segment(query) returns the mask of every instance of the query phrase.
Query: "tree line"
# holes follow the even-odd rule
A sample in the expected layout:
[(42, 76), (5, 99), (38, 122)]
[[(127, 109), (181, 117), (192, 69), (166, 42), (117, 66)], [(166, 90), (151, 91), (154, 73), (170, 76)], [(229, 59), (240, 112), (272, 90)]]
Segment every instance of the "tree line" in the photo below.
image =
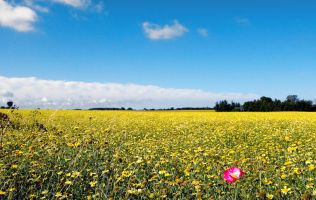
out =
[(15, 105), (14, 105), (13, 101), (8, 101), (7, 104), (7, 106), (1, 106), (0, 108), (3, 109), (17, 109), (19, 108)]
[(242, 106), (240, 103), (230, 102), (224, 100), (217, 102), (214, 108), (216, 112), (222, 112), (241, 111), (250, 112), (254, 111), (259, 112), (284, 111), (302, 111), (311, 112), (316, 111), (316, 106), (312, 101), (308, 100), (303, 100), (299, 99), (297, 95), (290, 95), (288, 96), (287, 96), (286, 100), (283, 101), (276, 99), (273, 100), (272, 98), (263, 96), (259, 99), (253, 100), (254, 101), (249, 101), (245, 102)]
[[(313, 102), (309, 100), (299, 99), (297, 95), (290, 95), (283, 101), (264, 96), (258, 99), (252, 101), (248, 101), (242, 104), (237, 102), (228, 102), (227, 100), (223, 100), (216, 103), (214, 107), (187, 107), (173, 108), (175, 107), (160, 109), (149, 109), (145, 108), (142, 110), (148, 111), (152, 111), (185, 110), (214, 110), (218, 112), (237, 112), (241, 111), (248, 112), (260, 112), (283, 111), (297, 111), (316, 112), (316, 106)], [(128, 108), (122, 107), (120, 108), (91, 108), (88, 110), (135, 110), (130, 107)], [(6, 106), (1, 106), (1, 109), (18, 109), (17, 105), (14, 105), (13, 101), (8, 101)], [(76, 110), (82, 110), (80, 109), (73, 109)]]
[(104, 108), (104, 107), (100, 108), (91, 108), (87, 110), (132, 110), (134, 109), (130, 107), (128, 108), (123, 107), (119, 108), (113, 107), (114, 108), (108, 107)]

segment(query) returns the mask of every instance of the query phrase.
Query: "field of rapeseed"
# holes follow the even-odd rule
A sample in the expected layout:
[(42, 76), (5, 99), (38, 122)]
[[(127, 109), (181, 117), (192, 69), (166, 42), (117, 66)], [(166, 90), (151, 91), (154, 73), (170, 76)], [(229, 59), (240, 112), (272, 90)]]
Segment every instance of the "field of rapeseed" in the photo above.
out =
[(2, 119), (0, 130), (0, 199), (226, 199), (314, 199), (316, 194), (316, 113), (226, 113), (183, 111), (179, 112), (101, 111), (14, 111), (2, 110), (3, 113), (7, 113), (10, 119)]

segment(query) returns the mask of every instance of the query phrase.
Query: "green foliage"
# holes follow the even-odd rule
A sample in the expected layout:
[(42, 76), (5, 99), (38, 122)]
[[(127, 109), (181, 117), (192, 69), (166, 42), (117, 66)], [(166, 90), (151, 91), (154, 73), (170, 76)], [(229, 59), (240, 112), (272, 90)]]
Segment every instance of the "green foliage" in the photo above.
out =
[(245, 102), (241, 107), (239, 103), (235, 104), (233, 103), (229, 104), (226, 100), (222, 101), (216, 103), (215, 107), (214, 107), (216, 111), (220, 112), (225, 111), (242, 111), (261, 112), (282, 111), (316, 111), (316, 105), (313, 105), (312, 101), (302, 100), (299, 99), (297, 95), (289, 95), (284, 102), (277, 99), (273, 100), (272, 98), (263, 96), (259, 99), (251, 101)]
[(225, 100), (219, 102), (217, 102), (214, 108), (217, 112), (225, 112), (236, 111), (240, 111), (240, 104), (238, 103), (233, 102), (229, 103)]
[(13, 101), (8, 101), (7, 104), (8, 108), (12, 108), (13, 106)]
[(272, 111), (315, 111), (315, 107), (313, 105), (312, 101), (300, 100), (298, 99), (297, 95), (289, 95), (285, 101), (281, 102), (281, 101), (276, 99), (274, 100), (268, 97), (262, 97), (258, 100), (251, 101), (247, 102), (244, 103), (243, 108), (244, 111), (259, 111), (263, 112)]

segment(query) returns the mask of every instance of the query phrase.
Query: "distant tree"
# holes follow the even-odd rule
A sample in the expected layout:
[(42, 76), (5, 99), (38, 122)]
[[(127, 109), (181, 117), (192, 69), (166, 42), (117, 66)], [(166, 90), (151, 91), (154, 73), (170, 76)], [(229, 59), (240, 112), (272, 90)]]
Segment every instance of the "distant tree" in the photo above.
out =
[(133, 108), (129, 107), (128, 106), (127, 110), (133, 110)]
[(7, 104), (8, 108), (12, 108), (13, 106), (13, 101), (8, 101)]
[(316, 105), (313, 105), (312, 107), (312, 111), (314, 111), (315, 113), (316, 109)]
[(214, 110), (214, 108), (208, 107), (178, 107), (180, 108), (175, 108), (175, 110)]
[(300, 100), (296, 102), (296, 110), (299, 111), (312, 111), (313, 109), (313, 105), (312, 101), (302, 100)]
[(297, 95), (289, 95), (286, 99), (286, 100), (282, 102), (282, 101), (276, 99), (274, 100), (268, 97), (261, 97), (260, 99), (252, 101), (245, 102), (243, 106), (242, 106), (244, 111), (258, 111), (262, 112), (277, 111), (316, 111), (315, 104), (314, 106), (312, 101), (302, 100), (300, 100)]
[(275, 101), (274, 99), (273, 105), (274, 103), (273, 110), (274, 111), (281, 111), (282, 109), (282, 102), (281, 101), (276, 99)]
[(286, 99), (288, 102), (295, 102), (299, 101), (298, 95), (288, 95)]
[(215, 111), (220, 112), (225, 112), (236, 111), (240, 111), (241, 106), (240, 105), (239, 103), (235, 103), (235, 102), (228, 103), (228, 101), (227, 100), (223, 100), (219, 102), (216, 102), (215, 107), (214, 106)]

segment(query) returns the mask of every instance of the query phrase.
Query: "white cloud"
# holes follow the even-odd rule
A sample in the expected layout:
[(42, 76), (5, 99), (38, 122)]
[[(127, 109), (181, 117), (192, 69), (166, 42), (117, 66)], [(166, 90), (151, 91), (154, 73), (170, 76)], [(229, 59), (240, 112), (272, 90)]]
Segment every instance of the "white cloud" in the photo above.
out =
[(94, 5), (94, 10), (99, 13), (102, 13), (104, 9), (104, 3), (102, 1), (98, 2), (98, 3)]
[(149, 85), (125, 84), (109, 83), (87, 82), (59, 81), (38, 79), (33, 77), (21, 78), (11, 78), (0, 76), (0, 100), (4, 103), (8, 100), (13, 100), (15, 104), (23, 108), (80, 108), (103, 107), (118, 107), (153, 108), (179, 107), (192, 106), (211, 106), (217, 101), (222, 99), (240, 101), (251, 100), (259, 96), (253, 94), (231, 93), (213, 93), (200, 90), (188, 89), (165, 88)]
[(24, 6), (18, 6), (10, 5), (7, 1), (1, 0), (0, 1), (0, 26), (8, 27), (20, 32), (26, 32), (34, 30), (34, 24), (37, 20), (37, 15), (35, 11), (28, 7)]
[(161, 26), (156, 24), (153, 24), (149, 22), (144, 22), (143, 25), (143, 29), (149, 39), (155, 40), (170, 39), (182, 36), (184, 33), (188, 32), (188, 29), (184, 26), (180, 24), (177, 20), (174, 20), (173, 24)]
[(39, 12), (45, 13), (49, 13), (49, 9), (46, 7), (39, 5), (34, 2), (36, 0), (24, 0), (24, 4), (29, 7), (33, 9), (34, 10), (38, 11)]
[(60, 3), (71, 6), (77, 8), (84, 8), (86, 7), (91, 3), (90, 0), (52, 0), (53, 2)]
[(6, 98), (13, 98), (14, 97), (14, 93), (10, 92), (6, 90), (2, 90), (1, 92), (0, 90), (0, 96)]
[(205, 28), (201, 28), (197, 29), (197, 31), (200, 35), (204, 37), (208, 37), (208, 30)]
[(39, 12), (45, 13), (49, 13), (49, 9), (46, 7), (38, 5), (34, 5), (30, 6), (30, 7)]
[(245, 26), (247, 26), (251, 24), (250, 19), (246, 18), (242, 18), (239, 17), (235, 18), (235, 22), (240, 25)]
[[(40, 12), (43, 12), (48, 13), (49, 11), (50, 10), (46, 7), (39, 5), (40, 2), (41, 4), (50, 2), (57, 3), (70, 6), (75, 8), (79, 8), (81, 9), (86, 8), (91, 5), (91, 0), (24, 0), (24, 4)], [(100, 2), (95, 5), (92, 6), (97, 7), (95, 11), (100, 11), (98, 10), (97, 9), (102, 9), (101, 6), (103, 6), (103, 2)]]
[(49, 13), (48, 2), (58, 3), (70, 6), (79, 9), (83, 9), (90, 8), (90, 10), (100, 13), (104, 10), (104, 5), (103, 0), (95, 4), (91, 4), (91, 0), (23, 0), (19, 1), (19, 5), (12, 3), (13, 1), (0, 0), (0, 26), (8, 27), (17, 31), (22, 32), (27, 32), (35, 30), (34, 25), (38, 18), (38, 12), (45, 13)]

